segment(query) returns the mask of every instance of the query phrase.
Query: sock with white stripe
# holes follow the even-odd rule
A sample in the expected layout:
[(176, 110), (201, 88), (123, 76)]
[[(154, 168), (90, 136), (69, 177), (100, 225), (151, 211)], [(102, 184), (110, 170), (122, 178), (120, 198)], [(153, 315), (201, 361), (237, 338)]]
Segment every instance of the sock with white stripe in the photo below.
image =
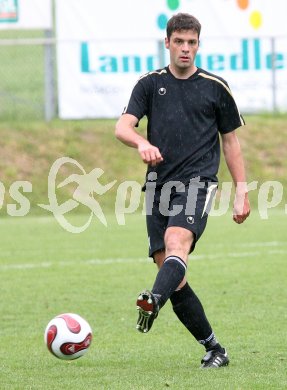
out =
[(186, 270), (186, 265), (184, 261), (180, 257), (174, 256), (168, 256), (165, 260), (157, 275), (152, 291), (156, 298), (158, 303), (160, 309), (167, 301), (184, 278)]
[(187, 282), (180, 290), (173, 293), (170, 298), (175, 313), (179, 319), (195, 338), (199, 343), (203, 345), (207, 351), (213, 349), (219, 350), (220, 352), (224, 351), (220, 345), (217, 341), (207, 318), (204, 311), (202, 304), (197, 296), (191, 288)]

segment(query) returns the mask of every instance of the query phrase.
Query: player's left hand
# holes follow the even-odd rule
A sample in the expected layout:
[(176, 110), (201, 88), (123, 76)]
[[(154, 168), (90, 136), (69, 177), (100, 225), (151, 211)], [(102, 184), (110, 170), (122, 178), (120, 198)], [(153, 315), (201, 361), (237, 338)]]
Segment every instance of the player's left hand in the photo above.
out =
[(237, 194), (235, 195), (235, 199), (233, 207), (233, 220), (238, 224), (239, 224), (243, 223), (250, 214), (250, 205), (248, 197), (248, 193), (246, 193), (242, 195), (241, 194)]

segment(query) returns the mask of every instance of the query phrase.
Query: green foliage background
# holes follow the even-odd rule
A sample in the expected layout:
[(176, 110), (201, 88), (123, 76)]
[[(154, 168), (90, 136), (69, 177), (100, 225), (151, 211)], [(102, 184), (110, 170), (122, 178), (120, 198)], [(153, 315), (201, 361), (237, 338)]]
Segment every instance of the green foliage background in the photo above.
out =
[[(0, 180), (5, 187), (5, 197), (1, 212), (4, 216), (7, 203), (15, 203), (9, 194), (9, 189), (12, 183), (17, 180), (26, 180), (32, 183), (33, 187), (32, 193), (25, 194), (31, 204), (31, 213), (46, 213), (37, 206), (38, 203), (47, 203), (48, 185), (48, 176), (52, 165), (56, 159), (66, 156), (77, 160), (88, 174), (93, 168), (101, 168), (105, 172), (100, 181), (104, 184), (116, 179), (118, 183), (108, 193), (101, 197), (101, 204), (109, 210), (113, 210), (119, 184), (129, 179), (143, 184), (146, 167), (141, 161), (136, 150), (126, 147), (116, 140), (114, 134), (115, 120), (102, 120), (90, 121), (65, 121), (55, 120), (50, 123), (46, 123), (42, 121), (1, 121), (0, 126)], [(287, 177), (286, 172), (287, 150), (286, 146), (287, 132), (287, 116), (283, 115), (274, 116), (268, 115), (246, 116), (247, 126), (239, 129), (238, 134), (246, 163), (247, 177), (248, 182), (258, 181), (258, 188), (266, 181), (279, 181), (284, 188), (284, 197), (279, 207), (283, 207), (286, 199)], [(71, 184), (61, 189), (57, 194), (60, 203), (71, 197), (76, 186)], [(82, 173), (75, 166), (67, 164), (59, 173), (59, 184), (61, 177), (65, 178), (71, 173)], [(232, 181), (222, 158), (219, 176), (220, 182)], [(253, 206), (257, 208), (258, 189), (250, 193)], [(145, 133), (146, 122), (142, 121), (139, 131)], [(84, 212), (80, 206), (75, 212)]]

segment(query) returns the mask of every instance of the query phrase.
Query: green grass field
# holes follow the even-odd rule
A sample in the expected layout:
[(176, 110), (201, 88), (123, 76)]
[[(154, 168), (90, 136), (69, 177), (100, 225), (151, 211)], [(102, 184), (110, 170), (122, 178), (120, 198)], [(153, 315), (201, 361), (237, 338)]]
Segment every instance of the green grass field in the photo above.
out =
[[(284, 340), (286, 321), (286, 216), (282, 210), (273, 211), (268, 220), (261, 220), (255, 211), (241, 227), (232, 222), (231, 216), (210, 217), (207, 229), (190, 260), (188, 272), (189, 281), (201, 299), (218, 338), (228, 349), (231, 361), (230, 367), (218, 370), (203, 371), (198, 368), (204, 351), (176, 319), (169, 303), (163, 308), (150, 333), (143, 335), (135, 330), (136, 315), (135, 300), (138, 292), (146, 287), (151, 287), (156, 271), (155, 266), (146, 257), (146, 241), (144, 217), (138, 214), (129, 217), (125, 226), (118, 226), (113, 215), (109, 215), (107, 228), (94, 221), (85, 232), (77, 235), (66, 232), (57, 223), (53, 217), (2, 218), (0, 222), (1, 236), (0, 270), (1, 276), (1, 324), (0, 331), (1, 349), (0, 372), (0, 388), (4, 390), (43, 389), (131, 389), (135, 390), (152, 389), (228, 389), (232, 390), (267, 389), (283, 389), (287, 388), (286, 373), (286, 349)], [(86, 318), (93, 328), (94, 338), (90, 350), (84, 357), (72, 362), (58, 360), (48, 352), (43, 340), (44, 329), (51, 318), (63, 312), (75, 312)], [(73, 223), (78, 224), (83, 222), (82, 216), (74, 216)]]

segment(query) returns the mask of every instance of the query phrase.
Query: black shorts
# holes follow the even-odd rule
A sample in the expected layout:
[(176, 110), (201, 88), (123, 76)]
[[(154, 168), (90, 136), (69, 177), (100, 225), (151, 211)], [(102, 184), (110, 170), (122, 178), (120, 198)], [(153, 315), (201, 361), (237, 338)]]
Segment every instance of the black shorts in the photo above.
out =
[(154, 252), (165, 249), (164, 237), (166, 229), (171, 226), (181, 227), (192, 231), (194, 235), (194, 240), (190, 252), (194, 250), (196, 244), (205, 229), (209, 212), (211, 207), (212, 201), (217, 189), (217, 183), (204, 181), (200, 181), (198, 177), (190, 180), (190, 184), (186, 185), (179, 182), (169, 182), (160, 189), (151, 191), (147, 185), (146, 192), (146, 215), (147, 229), (149, 241), (149, 256), (153, 257)]

